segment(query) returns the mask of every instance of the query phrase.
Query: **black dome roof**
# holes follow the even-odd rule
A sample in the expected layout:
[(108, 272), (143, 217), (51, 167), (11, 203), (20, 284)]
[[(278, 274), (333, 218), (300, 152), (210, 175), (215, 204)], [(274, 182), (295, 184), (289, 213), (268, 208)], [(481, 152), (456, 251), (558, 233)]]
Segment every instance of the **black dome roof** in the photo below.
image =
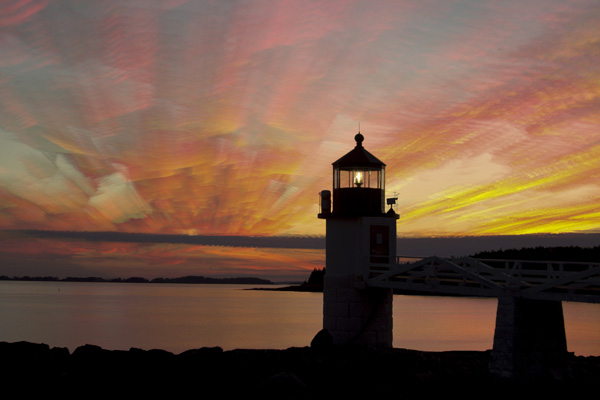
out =
[(362, 143), (364, 140), (364, 136), (360, 132), (354, 137), (357, 143), (354, 149), (333, 163), (332, 165), (342, 169), (345, 168), (359, 167), (374, 168), (378, 169), (386, 165), (362, 147)]

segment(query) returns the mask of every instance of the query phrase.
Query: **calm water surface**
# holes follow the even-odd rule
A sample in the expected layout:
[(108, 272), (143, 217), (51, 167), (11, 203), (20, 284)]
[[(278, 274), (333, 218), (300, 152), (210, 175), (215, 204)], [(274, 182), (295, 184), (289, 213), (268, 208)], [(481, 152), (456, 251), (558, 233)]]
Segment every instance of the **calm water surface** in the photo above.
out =
[[(115, 283), (8, 282), (0, 282), (0, 341), (14, 342), (22, 340), (47, 344), (53, 347), (66, 347), (73, 351), (76, 347), (86, 344), (95, 344), (107, 349), (158, 348), (177, 353), (190, 349), (211, 346), (219, 346), (226, 350), (238, 348), (283, 348), (307, 346), (322, 326), (322, 293), (307, 293), (243, 290), (257, 286), (235, 285), (135, 284)], [(478, 299), (407, 296), (394, 296), (394, 347), (433, 351), (456, 350), (485, 350), (492, 348), (496, 307), (496, 299)], [(563, 303), (569, 351), (579, 355), (600, 355), (600, 304)]]

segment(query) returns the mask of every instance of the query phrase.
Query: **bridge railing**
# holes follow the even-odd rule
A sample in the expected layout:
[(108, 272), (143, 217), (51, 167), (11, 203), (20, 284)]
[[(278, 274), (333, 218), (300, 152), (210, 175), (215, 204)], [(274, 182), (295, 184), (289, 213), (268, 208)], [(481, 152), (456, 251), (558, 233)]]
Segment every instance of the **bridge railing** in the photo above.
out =
[(437, 257), (410, 257), (398, 256), (395, 265), (381, 265), (371, 267), (371, 285), (381, 285), (408, 290), (428, 290), (433, 292), (456, 293), (496, 296), (504, 290), (509, 290), (523, 297), (561, 299), (596, 302), (600, 302), (600, 263), (560, 261), (487, 259), (477, 259), (468, 257), (444, 259)]
[(498, 271), (502, 271), (502, 275), (506, 276), (505, 286), (522, 290), (527, 290), (533, 293), (548, 293), (563, 294), (574, 293), (587, 294), (596, 296), (600, 295), (600, 263), (565, 261), (516, 260), (493, 259), (474, 259)]

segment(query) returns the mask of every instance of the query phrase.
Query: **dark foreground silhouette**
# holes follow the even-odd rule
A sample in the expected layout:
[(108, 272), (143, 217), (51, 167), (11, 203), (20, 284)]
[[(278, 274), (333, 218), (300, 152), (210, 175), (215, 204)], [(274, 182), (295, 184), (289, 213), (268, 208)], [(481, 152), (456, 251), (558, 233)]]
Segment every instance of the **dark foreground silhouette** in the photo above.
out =
[(560, 374), (549, 371), (547, 375), (525, 381), (508, 381), (495, 378), (488, 373), (489, 351), (426, 352), (401, 349), (374, 350), (350, 347), (334, 347), (315, 338), (311, 346), (281, 350), (238, 350), (224, 351), (220, 348), (201, 348), (175, 354), (162, 350), (144, 350), (133, 348), (126, 351), (108, 350), (92, 345), (81, 346), (70, 353), (66, 348), (51, 348), (47, 345), (24, 342), (8, 343), (0, 341), (1, 376), (5, 389), (16, 388), (20, 396), (36, 392), (45, 394), (54, 393), (92, 397), (109, 394), (168, 394), (172, 396), (216, 397), (225, 394), (284, 398), (313, 398), (319, 394), (340, 395), (370, 394), (375, 395), (393, 394), (399, 398), (413, 398), (424, 395), (460, 394), (462, 398), (494, 398), (509, 395), (518, 389), (520, 393), (566, 395), (583, 394), (592, 387), (596, 393), (600, 367), (600, 357), (580, 357), (569, 354), (567, 372)]

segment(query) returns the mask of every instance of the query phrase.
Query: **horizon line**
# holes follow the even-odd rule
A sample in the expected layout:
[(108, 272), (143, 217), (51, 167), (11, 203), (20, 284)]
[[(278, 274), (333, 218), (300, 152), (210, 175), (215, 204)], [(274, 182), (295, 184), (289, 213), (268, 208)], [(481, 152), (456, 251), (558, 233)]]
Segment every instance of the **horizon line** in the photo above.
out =
[[(46, 238), (61, 239), (77, 239), (95, 241), (151, 243), (172, 243), (214, 246), (237, 247), (285, 248), (296, 249), (325, 249), (325, 236), (302, 236), (298, 235), (264, 236), (208, 235), (192, 235), (172, 233), (144, 233), (109, 231), (69, 231), (25, 229), (0, 229), (0, 233), (9, 233)], [(411, 236), (407, 237), (397, 236), (397, 240), (401, 240), (418, 242), (429, 241), (482, 240), (492, 240), (522, 238), (541, 239), (547, 238), (558, 239), (563, 238), (592, 237), (597, 236), (600, 245), (600, 233), (594, 232), (574, 232), (570, 233), (548, 233), (513, 235), (474, 235), (452, 236), (427, 236), (419, 237)]]

